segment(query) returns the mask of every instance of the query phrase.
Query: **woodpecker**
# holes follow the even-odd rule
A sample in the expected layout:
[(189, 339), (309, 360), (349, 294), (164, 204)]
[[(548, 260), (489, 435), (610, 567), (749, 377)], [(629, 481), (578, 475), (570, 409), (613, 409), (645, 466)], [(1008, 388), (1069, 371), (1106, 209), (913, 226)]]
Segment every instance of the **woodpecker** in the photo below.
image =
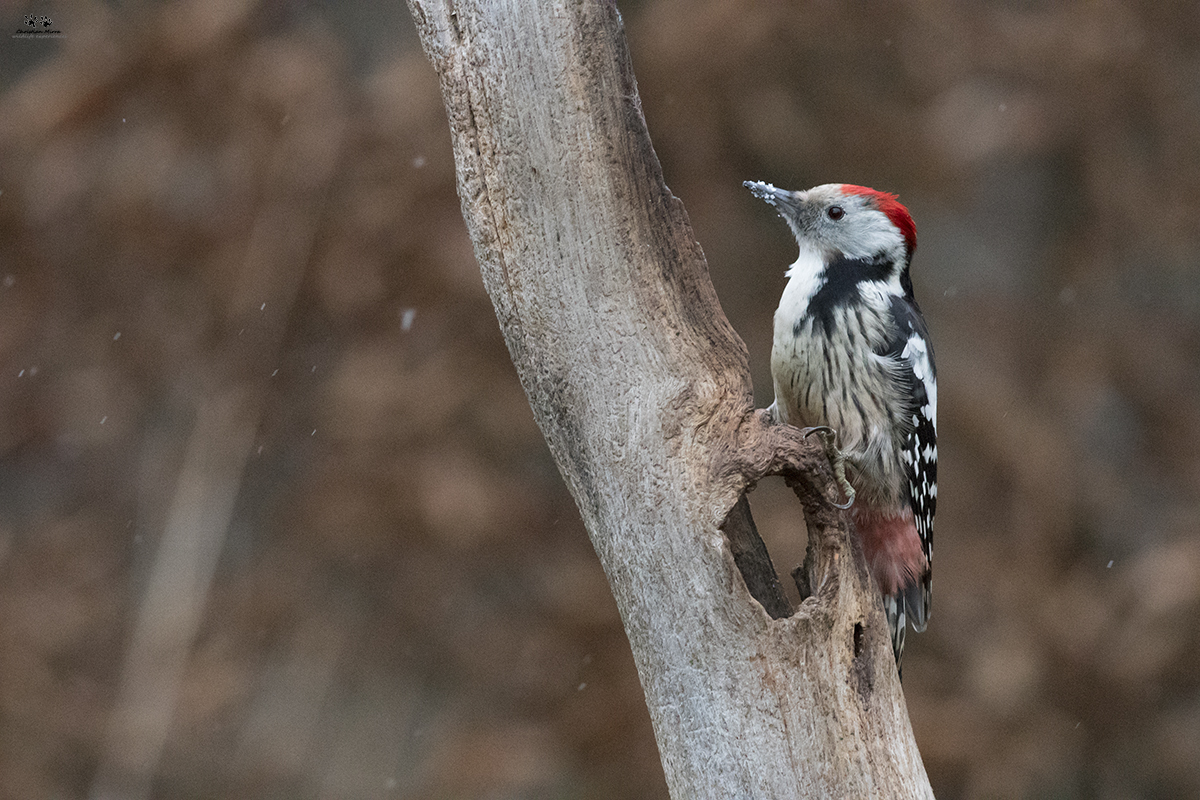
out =
[(838, 433), (834, 464), (852, 504), (850, 514), (872, 575), (882, 595), (898, 670), (902, 661), (906, 623), (919, 632), (925, 629), (930, 613), (933, 522), (937, 500), (936, 379), (933, 348), (912, 288), (909, 266), (917, 242), (914, 221), (895, 195), (849, 184), (826, 184), (804, 191), (786, 191), (762, 182), (745, 182), (752, 193), (775, 208), (794, 233), (800, 254), (787, 271), (788, 282), (775, 315), (771, 368), (776, 399), (771, 407), (775, 420), (801, 427), (829, 427)]

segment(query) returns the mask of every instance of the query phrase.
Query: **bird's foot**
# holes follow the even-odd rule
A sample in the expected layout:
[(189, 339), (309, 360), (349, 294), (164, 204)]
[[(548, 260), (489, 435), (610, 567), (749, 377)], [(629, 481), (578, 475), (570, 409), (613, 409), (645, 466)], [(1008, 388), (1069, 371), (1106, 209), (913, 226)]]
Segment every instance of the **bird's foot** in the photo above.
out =
[(803, 432), (806, 438), (814, 433), (819, 434), (823, 442), (838, 484), (847, 499), (845, 503), (833, 503), (834, 506), (840, 509), (848, 509), (853, 505), (856, 494), (855, 490), (846, 477), (845, 455), (837, 446), (837, 431), (827, 426), (815, 426), (817, 427), (806, 428)]

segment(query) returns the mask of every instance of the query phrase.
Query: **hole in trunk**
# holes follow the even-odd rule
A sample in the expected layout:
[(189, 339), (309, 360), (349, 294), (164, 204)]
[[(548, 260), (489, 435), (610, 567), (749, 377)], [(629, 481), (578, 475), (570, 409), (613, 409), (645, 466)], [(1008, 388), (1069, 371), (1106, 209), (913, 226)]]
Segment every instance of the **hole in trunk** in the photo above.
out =
[[(745, 494), (730, 512), (721, 527), (726, 536), (736, 563), (752, 596), (760, 603), (772, 618), (778, 619), (790, 616), (798, 605), (809, 593), (800, 587), (808, 586), (802, 567), (807, 541), (803, 512), (795, 495), (780, 478), (767, 478), (759, 484), (754, 505), (760, 516), (752, 516), (750, 500)], [(785, 574), (791, 574), (794, 581), (780, 581), (774, 560), (786, 567)], [(767, 526), (765, 533), (760, 520), (765, 521)], [(772, 559), (771, 552), (777, 553), (776, 559)]]
[(784, 593), (768, 552), (759, 534), (751, 513), (747, 497), (743, 495), (728, 514), (721, 527), (726, 537), (736, 564), (750, 593), (764, 608), (773, 619), (780, 619), (791, 615), (793, 609)]
[(807, 579), (803, 567), (806, 555), (807, 535), (803, 509), (793, 490), (789, 488), (781, 477), (773, 476), (762, 479), (750, 497), (754, 519), (761, 537), (781, 575), (792, 577), (781, 581), (785, 595), (794, 608), (812, 591), (802, 592), (797, 587), (797, 582), (807, 585)]

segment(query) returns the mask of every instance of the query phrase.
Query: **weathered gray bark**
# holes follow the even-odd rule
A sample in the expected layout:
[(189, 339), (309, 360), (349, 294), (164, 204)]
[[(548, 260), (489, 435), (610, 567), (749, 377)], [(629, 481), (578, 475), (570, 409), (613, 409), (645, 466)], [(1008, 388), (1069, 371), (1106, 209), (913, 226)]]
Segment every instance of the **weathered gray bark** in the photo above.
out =
[[(463, 213), (510, 352), (543, 433), (578, 506), (617, 599), (644, 690), (673, 798), (931, 797), (906, 713), (880, 610), (839, 515), (824, 498), (834, 492), (821, 446), (753, 411), (746, 350), (720, 310), (704, 260), (680, 202), (667, 190), (645, 126), (619, 16), (611, 2), (573, 2), (409, 0), (426, 50), (440, 76), (454, 147)], [(765, 474), (785, 474), (802, 499), (813, 543), (809, 579), (816, 592), (791, 617), (741, 500), (745, 490)]]

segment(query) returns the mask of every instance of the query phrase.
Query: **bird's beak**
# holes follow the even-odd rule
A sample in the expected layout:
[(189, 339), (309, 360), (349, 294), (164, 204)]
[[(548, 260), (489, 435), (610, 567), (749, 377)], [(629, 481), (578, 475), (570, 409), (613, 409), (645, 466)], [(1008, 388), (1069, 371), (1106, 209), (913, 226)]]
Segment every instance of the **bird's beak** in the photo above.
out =
[(806, 192), (796, 192), (780, 189), (770, 184), (756, 181), (745, 181), (743, 185), (749, 189), (753, 195), (774, 207), (781, 215), (787, 212), (795, 213), (806, 198)]

